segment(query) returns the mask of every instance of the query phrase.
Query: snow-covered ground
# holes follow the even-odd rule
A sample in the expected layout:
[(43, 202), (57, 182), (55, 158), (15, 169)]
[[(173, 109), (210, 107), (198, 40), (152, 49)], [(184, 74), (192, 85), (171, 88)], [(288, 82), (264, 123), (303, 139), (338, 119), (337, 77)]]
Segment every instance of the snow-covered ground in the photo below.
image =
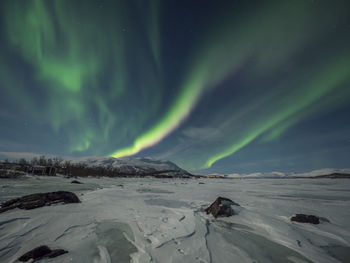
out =
[[(30, 177), (19, 179), (0, 179), (0, 202), (30, 193), (64, 190), (75, 192), (83, 202), (76, 204), (58, 205), (30, 210), (13, 210), (0, 214), (0, 262), (16, 262), (17, 258), (26, 252), (40, 245), (48, 245), (51, 249), (59, 248), (66, 249), (70, 253), (43, 262), (161, 262), (250, 262), (350, 262), (350, 179), (289, 179), (228, 180), (222, 179), (179, 179), (83, 178), (77, 179), (85, 183), (80, 185), (70, 183), (71, 179), (56, 177)], [(227, 197), (242, 205), (236, 216), (215, 219), (211, 216), (201, 211), (219, 196)], [(314, 214), (326, 218), (331, 222), (322, 221), (319, 225), (305, 224), (290, 222), (289, 218), (296, 213)]]

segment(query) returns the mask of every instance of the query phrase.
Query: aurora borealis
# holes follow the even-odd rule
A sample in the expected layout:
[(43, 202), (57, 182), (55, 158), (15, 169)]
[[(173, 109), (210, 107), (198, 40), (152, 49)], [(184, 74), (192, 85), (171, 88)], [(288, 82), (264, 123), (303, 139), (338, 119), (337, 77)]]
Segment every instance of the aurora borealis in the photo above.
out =
[(52, 0), (5, 0), (0, 3), (1, 16), (0, 27), (0, 92), (0, 151), (44, 153), (65, 156), (86, 156), (109, 155), (114, 157), (141, 156), (168, 159), (191, 171), (241, 172), (263, 170), (299, 171), (329, 167), (340, 168), (349, 167), (350, 144), (350, 4), (346, 1), (297, 0), (293, 1), (162, 1)]

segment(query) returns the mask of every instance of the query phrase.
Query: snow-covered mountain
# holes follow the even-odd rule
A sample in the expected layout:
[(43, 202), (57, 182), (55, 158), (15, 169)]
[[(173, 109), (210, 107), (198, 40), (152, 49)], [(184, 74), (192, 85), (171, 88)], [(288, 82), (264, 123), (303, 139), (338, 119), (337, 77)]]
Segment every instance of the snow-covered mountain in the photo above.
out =
[(121, 174), (140, 175), (151, 175), (156, 174), (176, 176), (182, 177), (192, 175), (185, 170), (179, 167), (175, 164), (169, 161), (158, 160), (149, 158), (124, 158), (102, 157), (85, 157), (83, 158), (79, 158), (67, 159), (73, 164), (80, 164), (89, 167), (103, 167), (108, 169), (112, 169), (116, 172)]
[(246, 174), (237, 174), (239, 173), (224, 175), (220, 175), (229, 178), (302, 178), (317, 177), (335, 174), (350, 174), (350, 168), (339, 169), (331, 168), (326, 168), (324, 169), (319, 169), (304, 173), (284, 173), (280, 172), (260, 173), (261, 172)]

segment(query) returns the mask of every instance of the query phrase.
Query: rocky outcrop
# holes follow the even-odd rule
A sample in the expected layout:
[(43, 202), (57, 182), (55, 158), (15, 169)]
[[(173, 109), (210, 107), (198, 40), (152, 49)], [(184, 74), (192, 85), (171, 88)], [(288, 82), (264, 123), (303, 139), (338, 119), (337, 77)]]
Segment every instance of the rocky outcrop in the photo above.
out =
[(33, 261), (30, 262), (34, 262), (40, 260), (44, 258), (53, 258), (59, 256), (63, 254), (68, 253), (68, 251), (62, 249), (58, 249), (52, 250), (48, 247), (46, 246), (40, 246), (28, 252), (21, 256), (18, 260), (24, 262), (25, 262), (32, 259)]
[(222, 197), (218, 197), (209, 207), (205, 209), (205, 211), (207, 214), (211, 213), (215, 218), (219, 216), (226, 216), (226, 217), (234, 215), (235, 213), (231, 205), (238, 206), (240, 205), (236, 203), (230, 199)]
[(304, 223), (319, 224), (320, 222), (320, 218), (314, 215), (298, 214), (297, 214), (291, 218), (291, 221), (299, 222), (300, 223)]
[(79, 203), (80, 201), (78, 197), (74, 193), (65, 191), (56, 191), (58, 192), (40, 193), (28, 195), (18, 198), (12, 199), (1, 204), (0, 213), (13, 209), (17, 208), (26, 210), (33, 209), (58, 203), (65, 203), (63, 204), (72, 203)]

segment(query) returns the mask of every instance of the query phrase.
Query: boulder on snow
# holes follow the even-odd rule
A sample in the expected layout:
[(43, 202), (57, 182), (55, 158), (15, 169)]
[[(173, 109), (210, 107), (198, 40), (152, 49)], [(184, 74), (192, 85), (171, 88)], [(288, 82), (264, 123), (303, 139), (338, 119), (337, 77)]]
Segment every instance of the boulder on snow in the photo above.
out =
[(319, 224), (320, 222), (320, 218), (314, 215), (298, 214), (297, 214), (291, 218), (291, 221), (300, 222), (300, 223), (304, 223)]
[(52, 250), (48, 247), (44, 245), (31, 250), (23, 255), (17, 260), (24, 262), (25, 262), (31, 259), (33, 259), (34, 260), (30, 262), (34, 262), (40, 260), (44, 258), (53, 258), (59, 256), (63, 254), (68, 253), (68, 251), (62, 249), (58, 249)]
[(83, 183), (77, 180), (74, 180), (70, 182), (73, 184), (83, 184)]
[(0, 213), (13, 209), (18, 208), (28, 210), (50, 205), (58, 203), (79, 203), (80, 201), (78, 197), (74, 193), (66, 191), (59, 191), (55, 192), (43, 193), (38, 193), (24, 196), (19, 198), (12, 199), (1, 204)]
[(233, 205), (238, 206), (240, 205), (231, 200), (227, 198), (222, 197), (218, 197), (209, 207), (205, 209), (205, 210), (207, 214), (211, 213), (215, 218), (219, 216), (226, 216), (226, 217), (234, 215), (235, 213), (231, 206)]

